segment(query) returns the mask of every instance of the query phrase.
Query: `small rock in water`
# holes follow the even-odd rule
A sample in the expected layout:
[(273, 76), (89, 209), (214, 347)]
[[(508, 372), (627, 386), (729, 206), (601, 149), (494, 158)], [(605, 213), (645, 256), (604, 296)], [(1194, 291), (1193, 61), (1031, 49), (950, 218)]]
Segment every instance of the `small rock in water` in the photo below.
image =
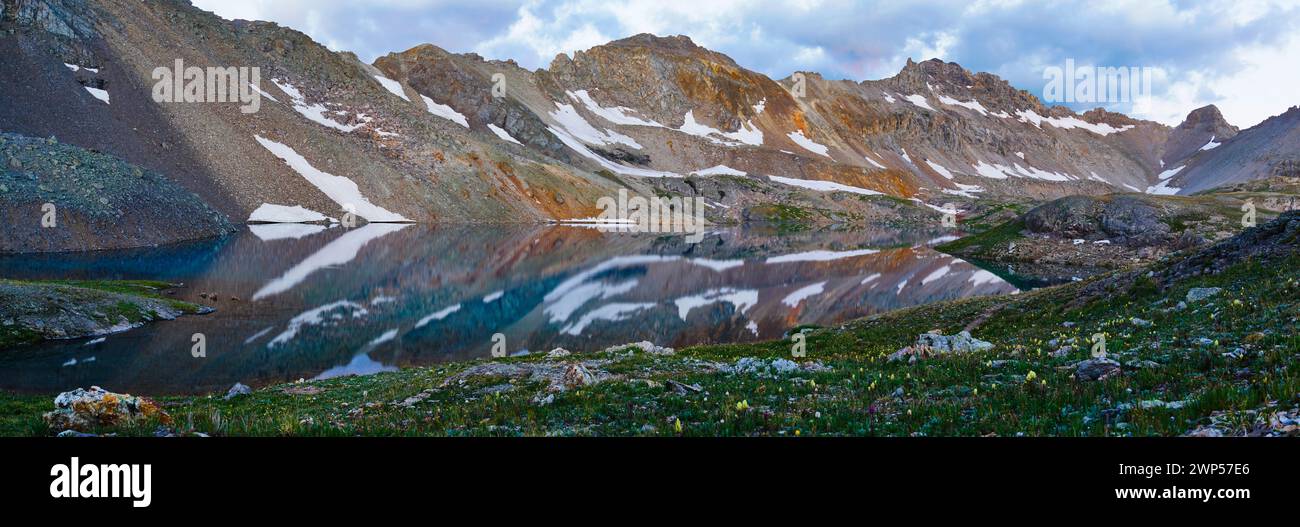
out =
[(230, 388), (224, 398), (226, 401), (242, 395), (248, 395), (252, 394), (252, 389), (248, 386), (238, 382)]

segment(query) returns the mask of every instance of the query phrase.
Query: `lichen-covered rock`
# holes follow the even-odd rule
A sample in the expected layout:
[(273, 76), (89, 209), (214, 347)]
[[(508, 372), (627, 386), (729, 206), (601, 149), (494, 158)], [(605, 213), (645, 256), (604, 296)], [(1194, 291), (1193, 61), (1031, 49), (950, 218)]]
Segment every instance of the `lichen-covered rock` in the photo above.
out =
[(81, 388), (59, 394), (55, 399), (56, 410), (44, 414), (44, 419), (51, 429), (83, 431), (98, 427), (111, 427), (125, 425), (151, 419), (157, 419), (165, 424), (171, 424), (171, 419), (158, 404), (147, 398), (110, 392), (98, 386), (92, 386), (89, 391)]
[(594, 383), (594, 377), (590, 371), (580, 364), (571, 364), (564, 372), (562, 381), (563, 385), (566, 389), (574, 389), (589, 385)]

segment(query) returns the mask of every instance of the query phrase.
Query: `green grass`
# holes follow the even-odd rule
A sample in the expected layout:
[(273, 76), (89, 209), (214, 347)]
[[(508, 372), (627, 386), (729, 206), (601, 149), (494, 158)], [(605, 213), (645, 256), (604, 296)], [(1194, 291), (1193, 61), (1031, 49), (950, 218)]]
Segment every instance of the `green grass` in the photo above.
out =
[[(1300, 314), (1300, 286), (1294, 274), (1300, 257), (1275, 262), (1239, 264), (1218, 275), (1198, 277), (1164, 291), (1150, 283), (1104, 291), (1088, 300), (1084, 292), (1102, 278), (1012, 296), (976, 298), (904, 309), (834, 328), (809, 331), (806, 356), (832, 369), (770, 378), (715, 370), (742, 357), (790, 358), (791, 341), (692, 347), (671, 356), (592, 354), (569, 359), (609, 359), (602, 369), (621, 378), (555, 395), (553, 404), (540, 406), (532, 402), (544, 386), (524, 379), (472, 378), (464, 385), (443, 382), (480, 361), (266, 388), (229, 402), (216, 396), (160, 398), (180, 429), (220, 435), (489, 435), (673, 435), (702, 436), (797, 435), (968, 436), (983, 435), (1078, 436), (1177, 435), (1205, 422), (1212, 411), (1245, 412), (1275, 400), (1290, 408), (1300, 397), (1300, 339), (1293, 329)], [(885, 361), (885, 357), (932, 328), (954, 333), (982, 318), (974, 334), (997, 345), (990, 352), (934, 358), (911, 364)], [(0, 396), (0, 435), (48, 435), (38, 414), (52, 408), (51, 396)], [(1088, 357), (1089, 337), (1105, 333), (1110, 356), (1126, 364), (1152, 360), (1158, 367), (1125, 370), (1124, 374), (1099, 383), (1072, 380), (1070, 365)], [(1163, 312), (1183, 298), (1190, 287), (1223, 286), (1222, 294), (1178, 312)], [(1180, 409), (1140, 408), (1142, 400), (1187, 401)], [(1053, 357), (1052, 339), (1077, 345), (1067, 357)], [(125, 435), (149, 435), (153, 422), (111, 431)], [(667, 381), (701, 385), (701, 392), (677, 393), (668, 387)], [(429, 398), (407, 409), (394, 404), (426, 390)], [(501, 360), (520, 364), (545, 361), (541, 355)], [(1130, 325), (1131, 316), (1151, 321), (1150, 327)], [(1248, 351), (1238, 359), (1224, 354), (1239, 347)], [(485, 388), (501, 385), (510, 387), (499, 394)], [(285, 389), (310, 390), (314, 393), (286, 394)], [(1208, 347), (1196, 343), (1201, 337), (1216, 342)]]
[[(199, 313), (203, 306), (163, 296), (162, 291), (176, 286), (166, 282), (142, 280), (46, 280), (36, 281), (0, 279), (0, 285), (9, 285), (39, 288), (51, 294), (50, 298), (59, 298), (58, 303), (51, 303), (49, 307), (53, 309), (75, 308), (80, 301), (95, 302), (102, 301), (103, 292), (126, 296), (101, 310), (102, 320), (114, 322), (124, 319), (132, 323), (152, 321), (159, 318), (158, 313), (141, 305), (138, 300), (146, 298), (159, 301), (182, 313), (189, 314)], [(19, 324), (9, 325), (0, 325), (0, 350), (39, 342), (45, 337), (39, 332)], [(6, 311), (0, 307), (0, 313)]]
[(972, 250), (979, 252), (994, 247), (1006, 245), (1013, 241), (1024, 238), (1021, 233), (1025, 228), (1024, 222), (1019, 219), (1013, 219), (977, 234), (969, 236), (944, 244), (936, 246), (936, 249), (946, 253), (968, 253)]

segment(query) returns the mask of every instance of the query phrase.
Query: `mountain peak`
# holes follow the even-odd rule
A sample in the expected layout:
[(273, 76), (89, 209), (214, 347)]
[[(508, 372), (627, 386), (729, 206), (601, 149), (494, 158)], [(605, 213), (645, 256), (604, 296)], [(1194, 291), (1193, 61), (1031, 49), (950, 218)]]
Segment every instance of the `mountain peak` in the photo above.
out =
[(604, 45), (609, 46), (627, 46), (650, 47), (670, 49), (683, 49), (687, 50), (702, 49), (687, 35), (660, 36), (649, 33), (641, 33), (621, 39), (615, 40)]
[(1179, 126), (1172, 130), (1166, 144), (1165, 152), (1162, 159), (1166, 166), (1173, 166), (1180, 163), (1201, 151), (1214, 146), (1237, 135), (1240, 129), (1231, 125), (1225, 120), (1217, 106), (1212, 104), (1193, 110)]
[(1232, 131), (1219, 136), (1225, 138), (1235, 134), (1238, 130), (1238, 128), (1228, 123), (1217, 106), (1213, 104), (1209, 104), (1200, 108), (1196, 109), (1189, 113), (1179, 128), (1191, 128), (1200, 127), (1211, 128), (1224, 131)]

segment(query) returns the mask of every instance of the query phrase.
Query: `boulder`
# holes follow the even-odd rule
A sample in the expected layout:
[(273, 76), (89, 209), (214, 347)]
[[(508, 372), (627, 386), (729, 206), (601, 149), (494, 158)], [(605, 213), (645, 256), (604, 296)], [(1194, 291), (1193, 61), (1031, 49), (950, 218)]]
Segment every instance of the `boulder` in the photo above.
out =
[(562, 380), (565, 389), (573, 389), (593, 384), (594, 382), (594, 377), (590, 371), (580, 364), (570, 364), (564, 373)]
[(230, 388), (224, 398), (225, 400), (229, 400), (239, 396), (251, 395), (253, 390), (248, 386), (238, 382)]
[(112, 393), (97, 386), (92, 386), (89, 391), (81, 388), (59, 394), (55, 399), (56, 410), (44, 414), (44, 420), (52, 429), (84, 431), (97, 427), (109, 427), (126, 425), (149, 419), (157, 419), (168, 425), (172, 419), (152, 400), (127, 394)]
[(1189, 290), (1186, 297), (1186, 301), (1190, 303), (1195, 302), (1199, 302), (1214, 296), (1220, 293), (1223, 289), (1216, 287), (1209, 288), (1193, 288)]
[(1075, 379), (1079, 381), (1101, 381), (1121, 372), (1121, 364), (1115, 361), (1105, 358), (1095, 358), (1078, 362), (1074, 375)]

